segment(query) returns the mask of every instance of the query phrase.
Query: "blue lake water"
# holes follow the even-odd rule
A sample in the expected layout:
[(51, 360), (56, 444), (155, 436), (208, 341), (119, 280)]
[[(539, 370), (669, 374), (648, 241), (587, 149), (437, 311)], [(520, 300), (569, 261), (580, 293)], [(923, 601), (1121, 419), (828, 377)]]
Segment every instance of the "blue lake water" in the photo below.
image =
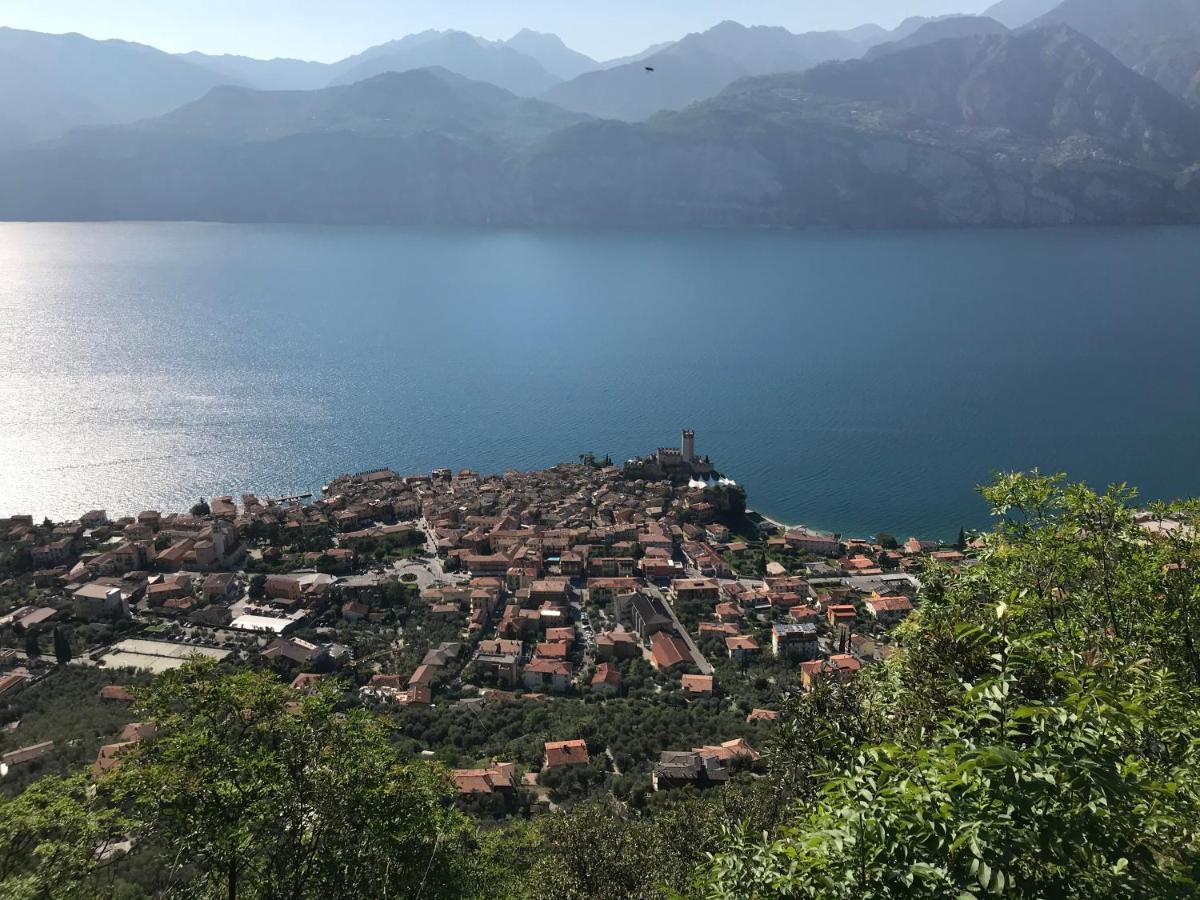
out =
[(996, 470), (1040, 466), (1099, 483), (1126, 479), (1151, 497), (1200, 494), (1200, 229), (849, 233), (726, 231), (541, 231), (376, 229), (188, 224), (0, 224), (0, 511), (67, 517), (97, 505), (115, 513), (184, 508), (200, 496), (251, 491), (275, 496), (313, 489), (335, 474), (382, 466), (417, 472), (444, 465), (489, 471), (546, 466), (590, 450), (619, 459), (677, 441), (681, 426), (696, 428), (698, 448), (749, 489), (751, 505), (779, 518), (848, 533), (953, 536), (959, 527), (986, 524), (987, 509), (972, 489)]

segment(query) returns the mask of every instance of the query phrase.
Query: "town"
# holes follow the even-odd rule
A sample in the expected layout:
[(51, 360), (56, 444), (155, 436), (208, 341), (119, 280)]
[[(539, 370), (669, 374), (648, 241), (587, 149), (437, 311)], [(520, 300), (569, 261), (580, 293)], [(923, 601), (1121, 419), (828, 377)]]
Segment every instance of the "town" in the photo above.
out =
[[(971, 547), (880, 535), (869, 541), (781, 526), (747, 510), (745, 491), (696, 452), (696, 434), (685, 429), (680, 444), (618, 466), (589, 454), (546, 470), (489, 476), (447, 469), (407, 477), (387, 469), (337, 477), (315, 498), (214, 497), (178, 513), (149, 510), (115, 520), (99, 509), (60, 524), (16, 514), (0, 521), (0, 789), (11, 792), (38, 775), (86, 760), (99, 772), (120, 764), (123, 748), (153, 737), (153, 727), (134, 721), (132, 687), (200, 655), (230, 667), (269, 668), (299, 693), (332, 679), (347, 698), (392, 716), (397, 740), (417, 754), (449, 765), (464, 806), (484, 817), (558, 806), (606, 790), (640, 803), (651, 793), (685, 786), (712, 787), (755, 769), (761, 746), (788, 696), (812, 690), (824, 679), (847, 680), (891, 654), (891, 634), (915, 608), (922, 572), (931, 566), (970, 566)], [(77, 719), (94, 733), (72, 734)]]

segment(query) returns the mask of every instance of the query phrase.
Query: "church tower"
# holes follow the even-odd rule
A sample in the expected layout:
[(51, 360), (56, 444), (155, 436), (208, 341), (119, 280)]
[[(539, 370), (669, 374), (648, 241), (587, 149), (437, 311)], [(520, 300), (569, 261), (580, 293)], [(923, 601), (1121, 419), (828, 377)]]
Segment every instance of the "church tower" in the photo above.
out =
[(685, 463), (692, 464), (695, 460), (694, 437), (695, 439), (694, 431), (690, 429), (684, 429), (682, 433), (682, 458)]

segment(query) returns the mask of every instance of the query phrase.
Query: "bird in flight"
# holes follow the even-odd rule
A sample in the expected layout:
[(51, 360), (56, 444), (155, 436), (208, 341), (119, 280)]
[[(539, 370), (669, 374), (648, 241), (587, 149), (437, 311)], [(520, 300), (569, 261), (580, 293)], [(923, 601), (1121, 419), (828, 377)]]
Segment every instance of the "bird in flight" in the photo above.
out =
[(645, 71), (650, 72), (654, 72), (656, 68), (649, 66), (645, 66)]

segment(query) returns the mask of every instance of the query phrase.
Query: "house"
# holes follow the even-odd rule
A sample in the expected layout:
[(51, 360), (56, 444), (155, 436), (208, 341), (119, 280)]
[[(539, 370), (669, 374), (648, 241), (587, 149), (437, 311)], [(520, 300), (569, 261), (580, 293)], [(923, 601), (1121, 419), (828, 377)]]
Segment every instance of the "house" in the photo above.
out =
[(787, 546), (791, 548), (811, 555), (828, 558), (837, 558), (841, 552), (841, 544), (837, 535), (824, 535), (804, 529), (794, 529), (786, 533), (784, 539)]
[(772, 652), (775, 657), (804, 660), (814, 660), (819, 654), (818, 634), (816, 625), (810, 622), (800, 623), (775, 623), (772, 627)]
[(480, 554), (468, 554), (463, 559), (463, 563), (473, 577), (487, 576), (496, 577), (504, 577), (511, 565), (511, 561), (509, 557), (499, 554), (492, 555)]
[(637, 657), (641, 652), (636, 635), (631, 632), (615, 631), (598, 633), (595, 643), (595, 651), (597, 659), (603, 661), (610, 661), (616, 659), (631, 659)]
[(724, 764), (734, 759), (746, 759), (752, 762), (757, 761), (761, 755), (749, 745), (743, 737), (717, 744), (693, 749), (694, 752), (704, 756), (712, 756)]
[(298, 601), (303, 593), (303, 585), (297, 578), (283, 575), (274, 575), (266, 578), (265, 589), (266, 597), (273, 600)]
[(748, 715), (746, 721), (750, 723), (761, 721), (770, 722), (778, 720), (780, 716), (779, 711), (755, 708)]
[(580, 739), (567, 741), (547, 742), (544, 745), (543, 770), (547, 770), (563, 766), (586, 765), (591, 761), (586, 741)]
[(86, 620), (124, 618), (128, 615), (126, 596), (120, 589), (100, 582), (94, 582), (83, 585), (73, 593), (73, 612), (76, 617)]
[(11, 768), (33, 762), (51, 751), (54, 745), (52, 740), (17, 749), (0, 755), (0, 774), (6, 773)]
[(718, 634), (724, 636), (735, 636), (741, 633), (741, 629), (739, 625), (735, 623), (721, 623), (703, 622), (698, 625), (699, 632), (702, 637), (707, 634)]
[(848, 654), (836, 654), (824, 660), (814, 660), (800, 664), (803, 690), (811, 690), (820, 678), (827, 677), (840, 682), (845, 682), (852, 678), (861, 670), (862, 664), (859, 660)]
[(113, 702), (132, 703), (135, 698), (125, 687), (118, 685), (105, 685), (99, 692), (99, 699), (103, 701)]
[(414, 671), (408, 681), (408, 688), (419, 685), (429, 687), (432, 685), (438, 674), (437, 667), (426, 664), (420, 664)]
[(605, 578), (632, 577), (636, 568), (636, 560), (631, 557), (593, 557), (587, 560), (587, 573), (590, 578)]
[(597, 669), (591, 681), (591, 687), (594, 692), (615, 695), (619, 693), (622, 685), (622, 679), (619, 670), (609, 662), (601, 662)]
[(866, 599), (865, 605), (869, 613), (882, 624), (889, 625), (898, 623), (913, 612), (913, 604), (908, 597), (901, 595), (894, 595), (890, 596), (876, 596)]
[(516, 786), (516, 766), (512, 763), (494, 763), (491, 767), (484, 769), (454, 769), (451, 774), (458, 792), (462, 795), (485, 794), (514, 791)]
[(74, 539), (67, 537), (49, 543), (45, 545), (31, 548), (30, 555), (32, 563), (39, 568), (50, 568), (61, 565), (71, 557), (74, 544)]
[(671, 591), (679, 601), (716, 602), (720, 599), (720, 589), (719, 582), (711, 578), (700, 578), (698, 579), (676, 579), (671, 582)]
[(207, 576), (201, 586), (201, 596), (209, 602), (225, 602), (236, 598), (239, 591), (235, 576), (230, 573), (214, 573)]
[(0, 676), (0, 698), (14, 695), (26, 687), (29, 680), (27, 675), (19, 673), (11, 673)]
[(746, 662), (758, 656), (760, 651), (760, 646), (754, 637), (747, 635), (726, 636), (725, 643), (729, 658), (742, 662)]
[(642, 586), (639, 579), (631, 577), (615, 577), (613, 578), (593, 578), (588, 581), (588, 591), (591, 602), (596, 604), (603, 605), (610, 603), (619, 596), (636, 592)]
[(363, 603), (355, 601), (347, 601), (342, 605), (341, 612), (343, 619), (350, 623), (356, 623), (367, 617), (370, 611), (370, 607)]
[(966, 556), (962, 552), (955, 550), (940, 550), (929, 554), (932, 561), (939, 563), (953, 565), (958, 565), (962, 563), (966, 560)]
[(123, 754), (143, 740), (153, 736), (156, 732), (156, 727), (151, 723), (129, 723), (122, 731), (118, 742), (102, 746), (99, 751), (92, 769), (93, 775), (98, 776), (113, 769), (120, 765)]
[(19, 632), (29, 631), (57, 616), (57, 610), (51, 607), (25, 607), (12, 616), (11, 621), (12, 626)]
[(635, 631), (644, 639), (650, 638), (657, 633), (674, 629), (674, 620), (664, 603), (656, 597), (652, 597), (642, 594), (637, 594), (630, 605), (630, 617)]
[(835, 627), (843, 625), (851, 626), (855, 624), (857, 620), (857, 610), (855, 606), (851, 604), (831, 604), (826, 607), (826, 617), (829, 625)]
[(326, 676), (316, 673), (300, 673), (294, 678), (290, 684), (291, 689), (298, 692), (307, 692)]
[(727, 623), (740, 621), (744, 616), (744, 611), (738, 604), (730, 602), (723, 602), (718, 604), (715, 610), (715, 614), (719, 621)]
[(712, 676), (684, 674), (681, 678), (681, 688), (686, 695), (693, 696), (711, 696), (714, 688), (714, 681)]
[(570, 645), (564, 642), (544, 642), (538, 644), (535, 649), (535, 657), (549, 659), (565, 659), (569, 656)]
[(570, 685), (573, 675), (573, 666), (565, 660), (548, 659), (543, 657), (536, 657), (526, 665), (522, 677), (523, 684), (530, 690), (543, 690), (547, 689), (554, 692), (561, 692), (567, 690)]
[(639, 569), (645, 578), (656, 583), (664, 583), (680, 577), (684, 572), (682, 564), (667, 557), (658, 557), (646, 556), (641, 559), (638, 564)]
[(515, 685), (519, 672), (519, 662), (523, 644), (517, 640), (481, 640), (473, 664), (478, 672), (492, 676), (502, 683), (510, 686)]
[(685, 642), (673, 632), (660, 631), (654, 633), (651, 639), (651, 664), (656, 670), (665, 671), (680, 665), (693, 663), (692, 655)]
[(330, 655), (328, 649), (306, 641), (294, 638), (278, 638), (270, 643), (261, 653), (261, 657), (270, 661), (279, 661), (287, 665), (300, 666), (311, 668), (330, 661)]
[(818, 610), (811, 606), (805, 605), (798, 605), (793, 607), (789, 611), (789, 617), (794, 621), (802, 623), (812, 621), (820, 618), (820, 614)]
[(729, 779), (728, 771), (717, 757), (712, 755), (703, 755), (694, 751), (690, 752), (663, 751), (652, 773), (652, 785), (656, 791), (689, 786), (701, 788), (723, 783)]

